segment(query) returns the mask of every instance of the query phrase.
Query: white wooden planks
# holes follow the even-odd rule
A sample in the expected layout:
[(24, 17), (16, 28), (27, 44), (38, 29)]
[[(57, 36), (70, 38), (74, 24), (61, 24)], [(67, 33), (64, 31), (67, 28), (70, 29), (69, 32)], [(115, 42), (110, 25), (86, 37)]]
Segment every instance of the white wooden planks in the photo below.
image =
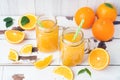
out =
[[(8, 59), (8, 54), (10, 49), (15, 49), (20, 55), (20, 50), (24, 45), (29, 44), (33, 44), (31, 45), (36, 46), (36, 40), (26, 40), (20, 44), (11, 44), (9, 43), (5, 40), (0, 40), (0, 50), (1, 48), (0, 52), (0, 56), (2, 56), (0, 59), (0, 64), (3, 65), (12, 65), (12, 63), (15, 63), (9, 60)], [(119, 48), (120, 44), (117, 43), (120, 43), (120, 40), (118, 39), (114, 39), (113, 41), (109, 42), (107, 42), (105, 43), (107, 47), (106, 49), (108, 52), (110, 56), (110, 65), (120, 65), (119, 56), (120, 56), (119, 52), (120, 48), (120, 46)], [(46, 57), (47, 56), (51, 55), (52, 54), (54, 58), (53, 57), (53, 61), (51, 65), (58, 65), (62, 64), (61, 61), (60, 56), (61, 56), (59, 51), (56, 52), (48, 54), (40, 53), (39, 51), (39, 55), (36, 51), (36, 53), (32, 53), (32, 55), (37, 55), (38, 57), (38, 58), (42, 59)], [(89, 65), (88, 62), (88, 54), (85, 54), (85, 56), (82, 64), (79, 65)], [(16, 65), (32, 65), (32, 62), (27, 61), (29, 62), (19, 61), (23, 64), (13, 64)], [(91, 40), (92, 45), (91, 46), (93, 45), (93, 40)], [(99, 44), (97, 43), (94, 45), (96, 46)]]
[[(25, 78), (25, 80), (29, 80), (40, 79), (44, 80), (42, 79), (47, 80), (67, 80), (61, 76), (59, 76), (53, 73), (53, 71), (56, 66), (50, 66), (46, 68), (41, 70), (37, 69), (32, 66), (8, 66), (6, 67), (5, 65), (4, 70), (3, 79), (1, 80), (12, 80), (12, 75), (17, 74), (24, 74)], [(120, 73), (119, 75), (120, 67), (118, 66), (108, 66), (105, 70), (99, 71), (93, 70), (91, 67), (87, 66), (78, 66), (70, 68), (73, 70), (74, 76), (74, 80), (83, 80), (81, 79), (87, 80), (91, 80), (92, 77), (92, 80), (99, 80), (103, 79), (108, 80), (119, 80), (120, 78)], [(80, 69), (84, 69), (82, 68), (87, 68), (91, 71), (92, 75), (91, 79), (86, 73), (78, 76), (77, 74)]]
[[(5, 38), (4, 34), (1, 35), (0, 33), (0, 49), (1, 49), (0, 53), (1, 53), (0, 55), (4, 57), (0, 58), (2, 66), (3, 65), (13, 65), (10, 63), (14, 63), (9, 60), (8, 59), (8, 55), (10, 48), (14, 49), (19, 53), (21, 48), (23, 48), (21, 47), (27, 44), (33, 44), (33, 46), (36, 46), (36, 35), (35, 30), (30, 30), (32, 31), (24, 31), (26, 35), (26, 37), (24, 41), (22, 43), (18, 44), (11, 44), (6, 41)], [(120, 38), (120, 33), (119, 35), (120, 30), (119, 25), (115, 25), (115, 33), (114, 38), (116, 38), (112, 40), (113, 41), (107, 42), (105, 43), (107, 47), (107, 49), (111, 57), (111, 61), (110, 65), (120, 65), (120, 63), (118, 59), (119, 59), (119, 52), (120, 48), (117, 46), (120, 46), (120, 44), (117, 43), (120, 43), (120, 39), (115, 39), (117, 38)], [(57, 18), (58, 24), (61, 27), (76, 27), (76, 25), (72, 20), (68, 20), (67, 18), (62, 16), (58, 16)], [(91, 30), (92, 29), (85, 30), (84, 28), (83, 30), (85, 37), (86, 38), (90, 38), (91, 49), (92, 49), (98, 46), (99, 40), (98, 42), (94, 42), (94, 39), (92, 38), (93, 36)], [(60, 56), (60, 52), (58, 51), (54, 53), (52, 53), (54, 56), (54, 60), (52, 64), (50, 65), (60, 65), (61, 63)], [(12, 29), (11, 28), (13, 27), (7, 28), (5, 27), (5, 23), (2, 20), (6, 17), (8, 16), (1, 16), (0, 19), (0, 23), (1, 25), (0, 30)], [(18, 22), (19, 16), (12, 16), (12, 18), (16, 20), (14, 20), (14, 25), (12, 26), (18, 26)], [(86, 54), (84, 60), (82, 64), (79, 65), (88, 65), (88, 61), (87, 60), (88, 54)], [(36, 53), (35, 55), (39, 56), (41, 57), (39, 58), (43, 58), (47, 56), (48, 56), (48, 55), (41, 53), (39, 53), (39, 55)], [(19, 64), (22, 65), (32, 65), (32, 64), (28, 62), (28, 64), (22, 63), (24, 64)], [(120, 17), (118, 17), (117, 20), (120, 20)]]
[(0, 0), (1, 1), (0, 6), (0, 14), (1, 16), (6, 15), (21, 15), (27, 13), (33, 13), (37, 15), (44, 14), (42, 13), (47, 14), (57, 15), (70, 16), (74, 16), (76, 10), (82, 7), (87, 6), (91, 7), (93, 10), (97, 10), (96, 9), (101, 3), (105, 2), (109, 2), (113, 4), (114, 4), (117, 9), (118, 13), (119, 16), (120, 14), (120, 1), (118, 0), (69, 0), (71, 1), (67, 0), (29, 0), (31, 1), (27, 0), (11, 0), (13, 1), (9, 0)]
[[(120, 77), (119, 70), (120, 70), (120, 67), (119, 66), (108, 66), (105, 70), (102, 70), (102, 71), (96, 71), (96, 70), (94, 70), (90, 67), (89, 66), (77, 66), (77, 67), (73, 67), (72, 69), (73, 69), (75, 76), (75, 80), (81, 80), (84, 79), (84, 80), (101, 80), (104, 79), (104, 80), (119, 80)], [(84, 68), (88, 68), (91, 72), (92, 73), (92, 77), (91, 78), (88, 76), (88, 74), (83, 74), (78, 76), (77, 74), (79, 70)], [(91, 79), (92, 78), (92, 79)]]
[(36, 15), (45, 14), (47, 14), (52, 15), (50, 14), (55, 15), (60, 15), (61, 13), (61, 0), (35, 0), (35, 7)]
[(0, 6), (0, 13), (1, 17), (3, 15), (22, 15), (26, 13), (35, 13), (35, 9), (34, 4), (35, 6), (34, 1), (35, 0), (29, 0), (31, 1), (27, 0), (11, 0), (13, 1), (9, 0), (0, 0), (1, 1)]
[[(62, 0), (61, 5), (61, 15), (71, 16), (74, 15), (78, 7), (78, 0), (70, 0), (72, 1), (66, 0)], [(81, 1), (82, 1), (83, 0), (81, 0)]]
[(2, 80), (3, 76), (3, 66), (0, 66), (0, 80)]
[[(60, 76), (59, 76), (53, 73), (53, 69), (57, 66), (62, 65), (60, 57), (60, 52), (58, 51), (54, 53), (47, 54), (41, 53), (38, 54), (37, 52), (33, 53), (33, 55), (37, 55), (39, 59), (42, 59), (49, 55), (53, 54), (53, 62), (46, 68), (42, 70), (37, 69), (33, 66), (32, 62), (26, 61), (22, 61), (21, 60), (22, 64), (13, 64), (13, 62), (9, 60), (8, 61), (8, 56), (9, 50), (10, 48), (15, 49), (19, 54), (19, 52), (22, 47), (23, 46), (27, 44), (33, 44), (33, 46), (36, 46), (36, 41), (35, 32), (34, 30), (32, 31), (24, 31), (26, 34), (26, 38), (22, 43), (18, 44), (12, 44), (8, 43), (5, 39), (4, 34), (2, 36), (0, 33), (0, 56), (3, 56), (1, 57), (0, 58), (0, 75), (3, 77), (0, 77), (1, 80), (12, 80), (12, 75), (17, 74), (24, 74), (25, 76), (25, 80), (43, 79), (46, 80), (67, 80)], [(74, 80), (83, 80), (81, 79), (87, 80), (91, 80), (89, 76), (86, 73), (78, 76), (77, 74), (80, 69), (87, 68), (92, 72), (92, 80), (99, 80), (103, 79), (108, 80), (119, 80), (120, 78), (120, 73), (119, 75), (120, 67), (120, 63), (119, 58), (120, 54), (119, 53), (120, 49), (119, 45), (120, 47), (120, 33), (119, 35), (120, 30), (119, 25), (115, 25), (115, 33), (114, 38), (113, 40), (109, 42), (105, 42), (106, 46), (107, 46), (106, 50), (107, 50), (110, 56), (110, 64), (106, 69), (101, 71), (97, 71), (91, 68), (88, 63), (88, 54), (85, 54), (84, 59), (82, 63), (82, 64), (70, 68), (73, 70), (74, 76)], [(72, 21), (65, 18), (67, 17), (59, 16), (57, 18), (59, 27), (60, 26), (69, 27), (76, 27), (75, 23)], [(85, 38), (90, 38), (90, 43), (95, 46), (91, 46), (91, 48), (98, 46), (99, 41), (95, 42), (94, 41), (92, 37), (93, 37), (91, 30), (91, 29), (86, 30), (84, 29), (83, 28), (84, 35), (85, 33)], [(3, 30), (7, 28), (4, 26), (4, 22), (2, 20), (7, 16), (1, 16), (0, 19), (0, 23), (1, 25), (0, 30)], [(18, 26), (18, 22), (19, 16), (10, 16), (12, 17), (16, 20), (13, 21), (15, 22), (13, 26)], [(120, 20), (120, 17), (118, 17), (117, 20)], [(7, 29), (11, 29), (11, 26), (10, 28)]]

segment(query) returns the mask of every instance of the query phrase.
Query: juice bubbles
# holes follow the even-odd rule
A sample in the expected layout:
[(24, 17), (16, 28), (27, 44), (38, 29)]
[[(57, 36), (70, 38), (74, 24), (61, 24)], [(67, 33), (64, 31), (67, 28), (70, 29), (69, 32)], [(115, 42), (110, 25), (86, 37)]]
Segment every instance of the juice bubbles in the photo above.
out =
[(58, 48), (58, 28), (57, 23), (55, 18), (53, 17), (51, 17), (43, 16), (39, 18), (40, 24), (43, 26), (41, 26), (37, 24), (36, 28), (36, 32), (37, 44), (38, 50), (42, 52), (52, 52), (57, 50)]
[(74, 29), (69, 28), (64, 31), (63, 32), (60, 45), (61, 51), (61, 56), (63, 65), (70, 66), (74, 66), (81, 63), (83, 59), (84, 55), (84, 49), (85, 45), (82, 31), (80, 31), (76, 39), (73, 41), (73, 37), (75, 33), (76, 29), (74, 27)]

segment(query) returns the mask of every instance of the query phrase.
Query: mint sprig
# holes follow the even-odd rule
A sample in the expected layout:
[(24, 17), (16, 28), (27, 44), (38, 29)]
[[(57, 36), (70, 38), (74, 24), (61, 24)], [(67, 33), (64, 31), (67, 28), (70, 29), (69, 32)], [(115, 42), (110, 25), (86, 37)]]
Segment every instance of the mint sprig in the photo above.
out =
[(13, 25), (13, 19), (11, 17), (7, 17), (2, 20), (5, 22), (6, 22), (6, 28), (7, 28)]
[(83, 69), (82, 69), (78, 71), (78, 75), (85, 73), (85, 72), (91, 77), (92, 74), (91, 73), (89, 69), (85, 68)]
[(23, 16), (21, 20), (21, 22), (22, 26), (23, 26), (30, 22), (29, 18), (27, 16)]

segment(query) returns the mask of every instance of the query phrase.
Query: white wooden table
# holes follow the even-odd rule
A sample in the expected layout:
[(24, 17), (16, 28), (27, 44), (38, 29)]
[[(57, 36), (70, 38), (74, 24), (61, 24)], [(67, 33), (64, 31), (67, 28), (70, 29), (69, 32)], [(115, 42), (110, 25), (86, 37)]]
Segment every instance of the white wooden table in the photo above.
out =
[[(24, 74), (25, 78), (24, 80), (59, 80), (67, 80), (60, 76), (53, 73), (53, 69), (57, 66), (61, 65), (60, 54), (58, 51), (54, 53), (52, 53), (53, 55), (53, 61), (47, 68), (40, 70), (35, 68), (32, 64), (27, 62), (23, 62), (23, 64), (18, 65), (14, 65), (13, 66), (12, 61), (8, 60), (8, 55), (10, 48), (14, 49), (19, 52), (22, 46), (23, 46), (26, 44), (33, 44), (33, 46), (37, 46), (36, 45), (35, 31), (33, 30), (31, 31), (24, 31), (26, 34), (26, 38), (22, 43), (18, 44), (12, 44), (8, 43), (5, 39), (4, 34), (0, 35), (0, 80), (12, 80), (12, 75), (17, 74)], [(100, 71), (97, 71), (91, 68), (89, 65), (87, 60), (88, 54), (85, 54), (85, 56), (82, 64), (70, 68), (73, 70), (74, 76), (74, 80), (102, 80), (102, 79), (107, 80), (120, 80), (120, 23), (119, 25), (115, 25), (115, 31), (114, 38), (113, 40), (109, 42), (105, 42), (106, 46), (107, 46), (106, 50), (109, 52), (110, 56), (110, 62), (109, 66), (105, 69)], [(57, 18), (59, 27), (60, 26), (70, 26), (74, 27), (76, 26), (74, 22), (72, 20), (68, 20), (66, 17), (58, 16)], [(93, 36), (91, 32), (91, 29), (87, 30), (83, 30), (84, 34), (85, 34), (85, 38), (91, 38), (90, 40), (92, 45), (95, 44), (95, 46), (97, 46), (99, 42), (99, 41), (95, 43), (92, 38), (90, 37), (94, 37)], [(92, 79), (86, 74), (87, 73), (78, 76), (77, 74), (80, 69), (82, 69), (83, 68), (88, 68), (92, 73)], [(0, 16), (0, 30), (4, 30), (6, 29), (5, 24), (3, 21), (4, 18), (8, 16)], [(12, 26), (18, 26), (18, 22), (19, 16), (10, 16), (15, 19), (14, 21), (14, 25)], [(36, 53), (33, 54), (40, 56), (38, 57), (43, 58), (49, 55), (50, 54), (46, 54), (40, 53), (38, 54)], [(116, 19), (120, 21), (120, 17), (119, 17)], [(11, 29), (13, 27), (11, 27), (7, 29)]]

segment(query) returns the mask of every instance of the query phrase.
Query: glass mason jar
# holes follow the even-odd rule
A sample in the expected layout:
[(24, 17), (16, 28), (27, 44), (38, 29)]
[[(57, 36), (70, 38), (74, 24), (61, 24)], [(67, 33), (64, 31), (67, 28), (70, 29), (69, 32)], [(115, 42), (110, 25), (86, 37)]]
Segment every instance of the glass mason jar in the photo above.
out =
[(79, 32), (77, 38), (74, 40), (73, 41), (73, 37), (77, 29), (78, 28), (69, 28), (65, 29), (62, 33), (62, 36), (60, 41), (60, 45), (61, 57), (63, 65), (70, 66), (74, 66), (80, 64), (82, 61), (84, 56), (85, 44), (84, 35), (82, 31)]
[(59, 27), (57, 25), (57, 21), (55, 17), (51, 16), (40, 16), (38, 19), (38, 23), (36, 25), (36, 33), (37, 47), (40, 52), (44, 52), (47, 53), (56, 51), (58, 48), (58, 39)]

